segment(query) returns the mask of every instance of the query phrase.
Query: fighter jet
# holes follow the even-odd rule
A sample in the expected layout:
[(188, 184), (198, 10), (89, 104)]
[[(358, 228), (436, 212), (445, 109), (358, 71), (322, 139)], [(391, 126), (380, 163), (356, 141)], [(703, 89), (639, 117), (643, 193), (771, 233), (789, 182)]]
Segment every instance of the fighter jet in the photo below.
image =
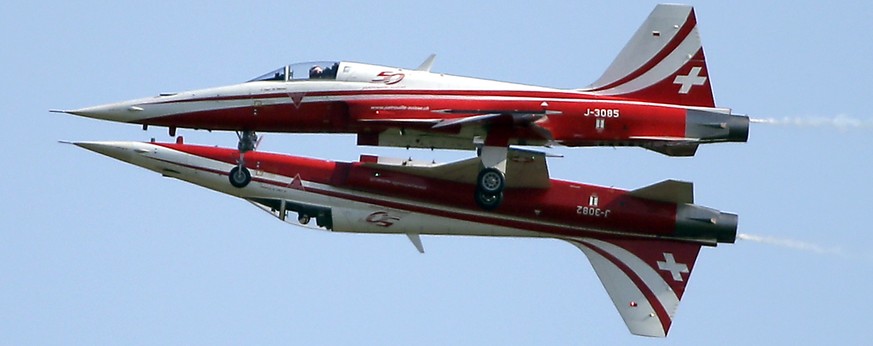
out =
[[(415, 70), (345, 61), (315, 62), (286, 65), (243, 83), (205, 89), (161, 94), (157, 96), (73, 110), (57, 111), (87, 117), (147, 126), (166, 126), (174, 137), (177, 128), (236, 131), (239, 138), (236, 165), (228, 176), (232, 186), (243, 188), (252, 180), (244, 154), (255, 149), (259, 132), (316, 133), (356, 133), (359, 145), (477, 150), (480, 168), (471, 174), (478, 180), (476, 195), (499, 202), (506, 183), (506, 167), (510, 145), (552, 146), (638, 146), (673, 156), (693, 156), (700, 144), (720, 142), (746, 142), (748, 137), (749, 118), (716, 106), (694, 11), (690, 5), (662, 5), (656, 7), (602, 76), (588, 87), (568, 90), (456, 76), (431, 71), (435, 56), (430, 57)], [(555, 66), (546, 73), (573, 74), (574, 66)]]
[(737, 215), (693, 204), (693, 189), (690, 183), (670, 180), (630, 191), (549, 178), (545, 154), (512, 149), (507, 152), (505, 199), (501, 208), (490, 212), (483, 211), (467, 197), (477, 189), (474, 177), (481, 165), (479, 157), (443, 164), (387, 159), (364, 155), (359, 162), (337, 162), (256, 151), (249, 154), (247, 161), (253, 171), (250, 184), (235, 188), (227, 183), (229, 170), (237, 165), (237, 149), (184, 144), (179, 136), (176, 143), (134, 142), (75, 142), (77, 146), (171, 177), (246, 200), (283, 221), (310, 224), (335, 232), (405, 234), (420, 253), (425, 251), (420, 235), (450, 235), (506, 237), (553, 238), (566, 241), (583, 250), (631, 333), (639, 335), (661, 337), (666, 336), (693, 269), (700, 247), (735, 242), (738, 219)]

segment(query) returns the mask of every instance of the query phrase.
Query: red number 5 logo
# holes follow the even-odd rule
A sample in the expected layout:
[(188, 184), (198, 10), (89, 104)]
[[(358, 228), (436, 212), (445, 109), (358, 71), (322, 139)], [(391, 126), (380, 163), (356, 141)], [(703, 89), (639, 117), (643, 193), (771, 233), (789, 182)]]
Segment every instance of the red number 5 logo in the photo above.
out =
[(406, 76), (402, 73), (394, 73), (387, 71), (385, 71), (378, 74), (377, 77), (372, 80), (372, 82), (380, 82), (389, 85), (395, 84), (400, 82)]

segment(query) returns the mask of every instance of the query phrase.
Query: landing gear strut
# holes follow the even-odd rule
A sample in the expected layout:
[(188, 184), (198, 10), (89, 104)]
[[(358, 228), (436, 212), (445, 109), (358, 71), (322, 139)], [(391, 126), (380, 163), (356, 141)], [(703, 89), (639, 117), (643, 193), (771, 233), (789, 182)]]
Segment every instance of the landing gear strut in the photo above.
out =
[(238, 149), (242, 155), (246, 152), (254, 150), (257, 144), (258, 137), (254, 131), (242, 131), (237, 133), (239, 140), (238, 145)]
[(239, 139), (238, 148), (240, 155), (237, 166), (230, 170), (229, 175), (229, 180), (232, 186), (239, 188), (243, 188), (249, 184), (251, 180), (251, 173), (245, 166), (245, 162), (244, 157), (246, 152), (252, 151), (257, 147), (258, 137), (254, 131), (242, 131), (237, 133)]

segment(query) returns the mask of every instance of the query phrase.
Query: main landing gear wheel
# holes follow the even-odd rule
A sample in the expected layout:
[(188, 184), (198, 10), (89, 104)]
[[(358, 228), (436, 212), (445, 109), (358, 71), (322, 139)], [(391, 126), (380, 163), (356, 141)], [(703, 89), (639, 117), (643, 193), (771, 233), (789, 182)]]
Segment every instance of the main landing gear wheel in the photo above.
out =
[(246, 186), (250, 183), (251, 179), (251, 174), (249, 170), (245, 167), (240, 167), (238, 166), (231, 169), (229, 173), (229, 180), (231, 184), (235, 187), (242, 188)]
[(310, 216), (301, 213), (298, 217), (298, 222), (301, 224), (305, 225), (309, 223), (310, 221)]
[(505, 186), (505, 177), (503, 173), (495, 168), (492, 167), (481, 170), (477, 179), (477, 190), (492, 195), (496, 195), (501, 194)]
[(503, 193), (501, 192), (493, 194), (477, 189), (475, 196), (475, 201), (482, 209), (487, 210), (491, 210), (495, 209), (499, 206), (502, 201), (503, 197)]

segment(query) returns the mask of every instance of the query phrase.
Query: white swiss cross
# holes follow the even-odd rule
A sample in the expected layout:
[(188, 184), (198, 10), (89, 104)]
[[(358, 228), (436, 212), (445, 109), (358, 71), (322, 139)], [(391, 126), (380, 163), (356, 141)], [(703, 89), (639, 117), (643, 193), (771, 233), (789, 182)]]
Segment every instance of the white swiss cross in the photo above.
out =
[(687, 265), (683, 263), (677, 263), (674, 258), (672, 253), (663, 253), (665, 261), (657, 261), (658, 268), (661, 270), (668, 271), (670, 272), (674, 281), (684, 281), (680, 273), (688, 273), (689, 271)]
[(688, 75), (679, 75), (675, 77), (673, 84), (680, 84), (681, 86), (679, 90), (679, 94), (688, 94), (692, 86), (699, 85), (703, 85), (706, 81), (708, 77), (702, 76), (698, 76), (702, 69), (701, 67), (693, 67)]

